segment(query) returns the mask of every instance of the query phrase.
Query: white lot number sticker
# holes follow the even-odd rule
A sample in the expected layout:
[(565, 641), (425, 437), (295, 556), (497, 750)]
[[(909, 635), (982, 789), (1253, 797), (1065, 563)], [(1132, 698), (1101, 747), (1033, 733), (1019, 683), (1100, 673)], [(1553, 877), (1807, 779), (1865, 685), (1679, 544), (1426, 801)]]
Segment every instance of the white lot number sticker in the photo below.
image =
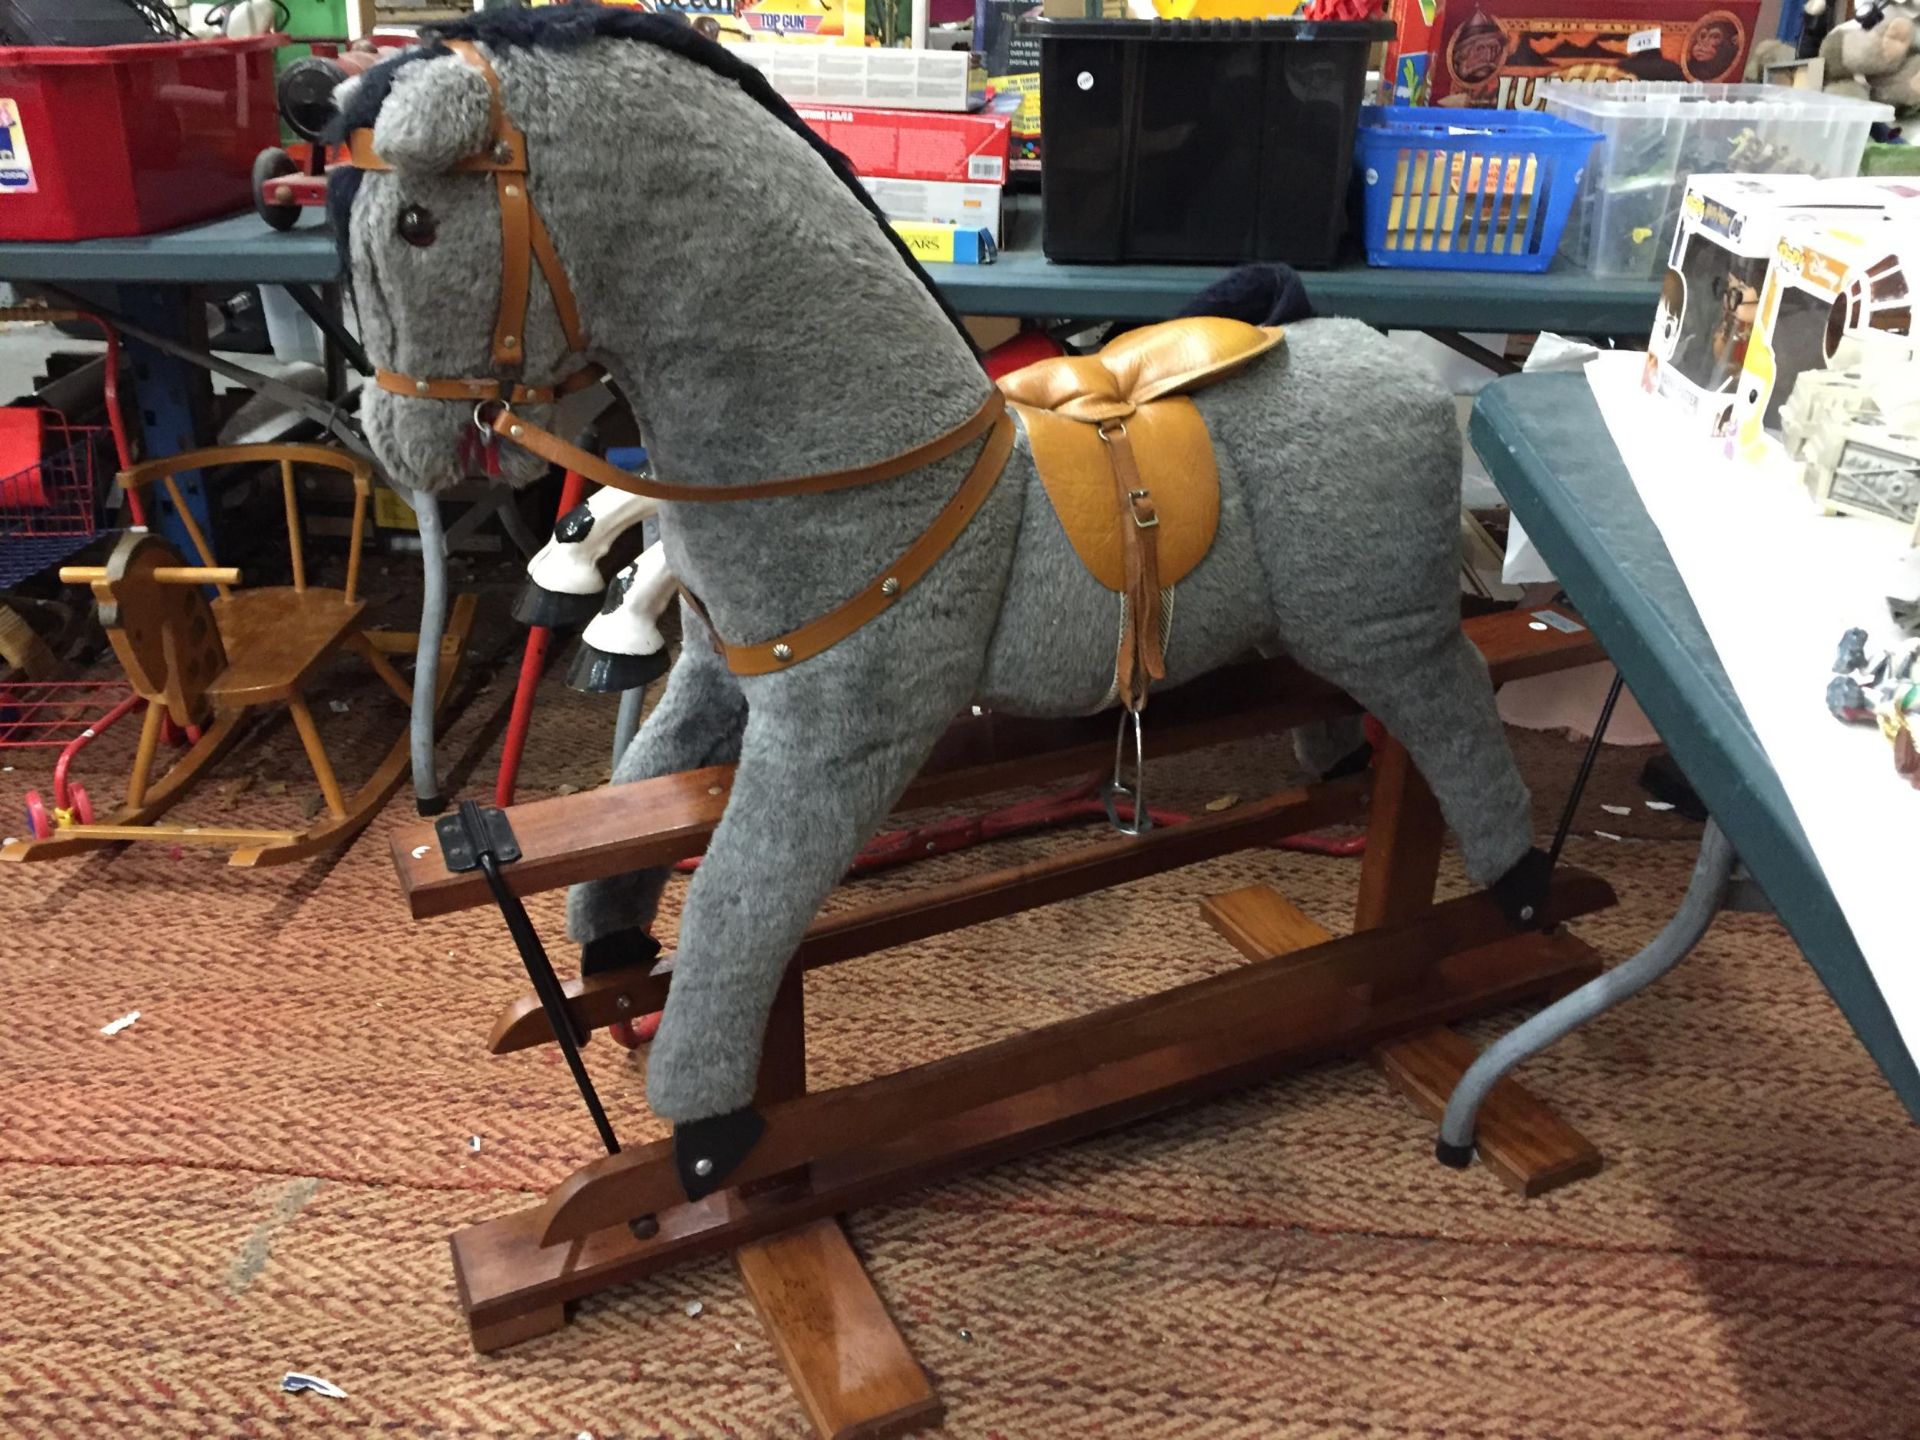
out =
[(0, 97), (0, 194), (32, 194), (38, 191), (24, 128), (17, 103), (9, 98)]
[(1659, 48), (1661, 43), (1661, 30), (1656, 27), (1635, 32), (1628, 37), (1627, 50), (1628, 55), (1636, 55)]

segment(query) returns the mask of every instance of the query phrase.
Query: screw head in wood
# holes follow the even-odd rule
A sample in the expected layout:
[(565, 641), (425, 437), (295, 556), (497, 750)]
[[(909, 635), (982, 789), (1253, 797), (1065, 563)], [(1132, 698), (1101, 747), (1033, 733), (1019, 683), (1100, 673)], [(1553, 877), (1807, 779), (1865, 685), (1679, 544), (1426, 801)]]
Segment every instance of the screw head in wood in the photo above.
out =
[(792, 658), (792, 651), (790, 646), (784, 643), (774, 645), (772, 652), (774, 658), (779, 661), (786, 662)]
[(713, 1161), (709, 1158), (702, 1157), (695, 1160), (693, 1167), (694, 1173), (703, 1178), (711, 1175), (714, 1168)]
[(882, 594), (890, 597), (898, 594), (900, 589), (900, 583), (897, 577), (890, 576), (885, 579), (881, 586)]

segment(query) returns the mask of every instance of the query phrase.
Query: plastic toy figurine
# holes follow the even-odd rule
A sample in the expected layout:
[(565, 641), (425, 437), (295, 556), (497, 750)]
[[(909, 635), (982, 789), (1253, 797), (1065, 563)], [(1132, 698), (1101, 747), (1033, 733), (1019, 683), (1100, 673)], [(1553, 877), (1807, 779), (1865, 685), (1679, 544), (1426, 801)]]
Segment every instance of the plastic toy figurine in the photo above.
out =
[(1898, 646), (1868, 655), (1866, 630), (1856, 627), (1843, 633), (1827, 691), (1827, 704), (1832, 715), (1847, 724), (1876, 724), (1893, 746), (1895, 771), (1920, 789), (1920, 748), (1915, 735), (1916, 716), (1920, 716), (1920, 638), (1908, 640)]

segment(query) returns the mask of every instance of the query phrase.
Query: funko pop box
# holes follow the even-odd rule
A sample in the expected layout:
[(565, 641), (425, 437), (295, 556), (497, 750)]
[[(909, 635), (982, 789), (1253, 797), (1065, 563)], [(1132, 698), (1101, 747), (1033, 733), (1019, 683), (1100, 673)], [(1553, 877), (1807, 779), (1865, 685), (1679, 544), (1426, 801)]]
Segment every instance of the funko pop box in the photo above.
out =
[(1786, 225), (1769, 261), (1752, 335), (1746, 350), (1735, 413), (1736, 441), (1741, 453), (1757, 456), (1768, 448), (1767, 436), (1781, 433), (1781, 411), (1801, 374), (1818, 369), (1846, 370), (1872, 359), (1903, 361), (1914, 356), (1920, 333), (1914, 326), (1915, 289), (1920, 287), (1920, 180), (1881, 182), (1888, 195), (1886, 207), (1824, 214), (1817, 220), (1796, 220)]
[(1771, 260), (1782, 236), (1795, 226), (1826, 221), (1855, 223), (1899, 201), (1899, 186), (1870, 179), (1820, 180), (1801, 175), (1696, 175), (1689, 182), (1672, 244), (1642, 380), (1643, 388), (1675, 406), (1703, 433), (1732, 437), (1744, 369)]

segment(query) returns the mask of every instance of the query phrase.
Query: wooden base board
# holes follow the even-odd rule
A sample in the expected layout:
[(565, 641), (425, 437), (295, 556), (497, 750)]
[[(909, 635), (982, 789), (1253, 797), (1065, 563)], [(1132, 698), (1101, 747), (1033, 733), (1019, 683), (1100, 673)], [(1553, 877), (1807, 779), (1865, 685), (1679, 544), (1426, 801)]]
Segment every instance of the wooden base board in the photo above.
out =
[[(1261, 1007), (1274, 1017), (1273, 1039), (1265, 1049), (1223, 1060), (1220, 1045), (1205, 1037), (1180, 1040), (1111, 1065), (1070, 1075), (911, 1131), (895, 1140), (817, 1161), (808, 1185), (744, 1197), (737, 1188), (661, 1211), (657, 1230), (640, 1240), (618, 1224), (551, 1247), (538, 1243), (546, 1219), (546, 1206), (535, 1206), (457, 1232), (451, 1239), (461, 1309), (467, 1315), (477, 1349), (498, 1348), (508, 1321), (630, 1282), (699, 1255), (736, 1249), (753, 1240), (923, 1186), (924, 1184), (1113, 1128), (1178, 1104), (1218, 1094), (1322, 1059), (1366, 1053), (1382, 1040), (1534, 999), (1598, 971), (1597, 958), (1587, 946), (1565, 933), (1521, 935), (1452, 955), (1433, 966), (1428, 982), (1414, 996), (1399, 996), (1376, 1006), (1357, 1001), (1331, 1009), (1328, 1021), (1315, 1021), (1310, 1034), (1291, 1022), (1289, 1006), (1276, 1001)], [(1297, 1009), (1329, 1016), (1317, 992)]]
[[(1518, 1082), (1506, 1078), (1487, 1095), (1477, 1120), (1475, 1148), (1483, 1163), (1511, 1189), (1527, 1199), (1599, 1173), (1604, 1161), (1596, 1147)], [(1248, 959), (1257, 961), (1303, 951), (1330, 938), (1330, 933), (1278, 892), (1265, 885), (1255, 885), (1207, 899), (1200, 905), (1204, 919)], [(1442, 1025), (1374, 1048), (1369, 1056), (1391, 1084), (1431, 1121), (1439, 1123), (1453, 1089), (1479, 1054), (1471, 1041)], [(1585, 979), (1599, 972), (1597, 963)]]
[(800, 1401), (821, 1440), (877, 1440), (941, 1422), (943, 1407), (889, 1315), (837, 1219), (824, 1218), (787, 1232), (746, 1243), (734, 1253), (738, 1272)]

